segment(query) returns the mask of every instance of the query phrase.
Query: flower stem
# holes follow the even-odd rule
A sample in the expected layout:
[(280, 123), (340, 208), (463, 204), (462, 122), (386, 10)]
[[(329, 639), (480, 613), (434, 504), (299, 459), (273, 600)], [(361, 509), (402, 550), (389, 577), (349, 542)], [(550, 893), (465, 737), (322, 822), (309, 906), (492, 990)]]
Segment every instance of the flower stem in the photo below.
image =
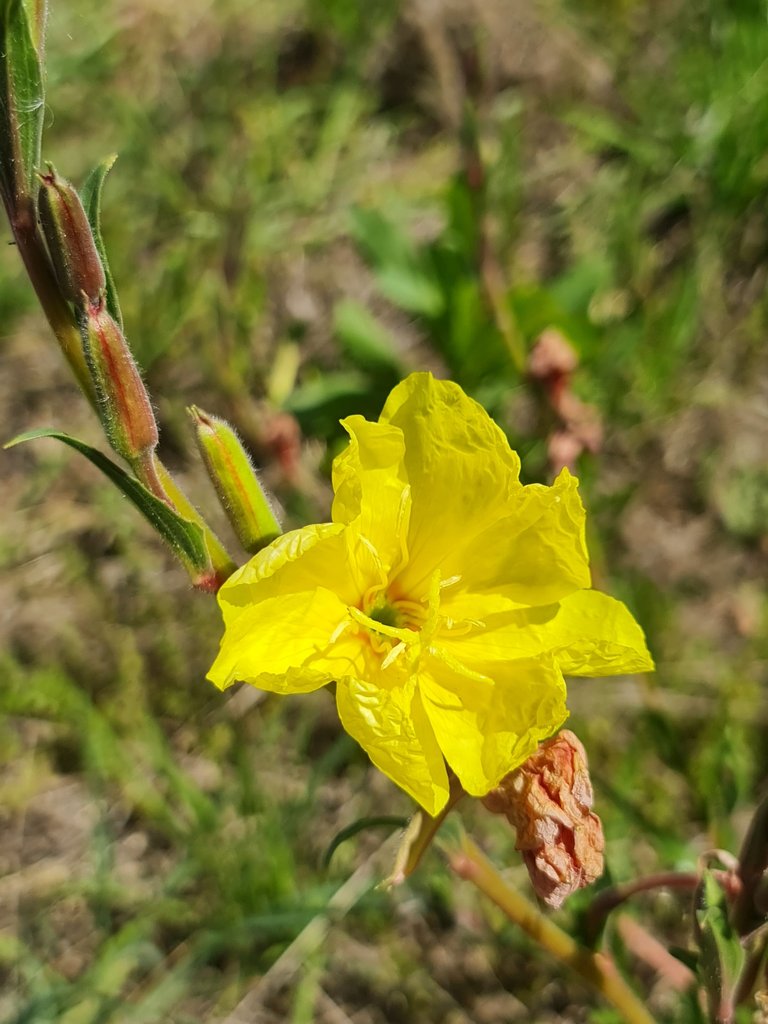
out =
[(500, 908), (512, 922), (520, 927), (541, 946), (562, 963), (577, 973), (593, 987), (621, 1013), (628, 1024), (655, 1024), (653, 1019), (607, 958), (582, 947), (551, 921), (543, 916), (535, 906), (505, 882), (496, 868), (484, 855), (470, 837), (463, 833), (458, 848), (452, 847), (447, 852), (450, 868), (460, 877), (471, 882)]

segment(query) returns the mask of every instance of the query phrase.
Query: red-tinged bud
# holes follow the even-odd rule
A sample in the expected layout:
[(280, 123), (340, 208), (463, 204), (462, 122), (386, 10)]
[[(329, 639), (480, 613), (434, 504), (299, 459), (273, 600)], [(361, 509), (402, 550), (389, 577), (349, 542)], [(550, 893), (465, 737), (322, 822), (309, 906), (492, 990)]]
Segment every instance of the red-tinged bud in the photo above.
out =
[(48, 173), (40, 175), (39, 216), (58, 284), (63, 296), (72, 303), (81, 303), (84, 294), (93, 305), (97, 303), (106, 286), (105, 273), (83, 205), (77, 192), (71, 184), (58, 176), (52, 166), (48, 164)]
[(602, 874), (604, 841), (600, 819), (592, 812), (593, 794), (584, 747), (572, 732), (565, 730), (546, 742), (519, 768), (504, 778), (498, 787), (482, 799), (484, 804), (492, 813), (504, 814), (517, 831), (516, 848), (522, 852), (534, 889), (542, 901), (554, 909), (560, 907), (568, 895), (592, 882)]
[(85, 302), (80, 312), (80, 327), (85, 357), (93, 382), (98, 401), (98, 409), (107, 438), (115, 451), (132, 465), (142, 462), (158, 443), (158, 428), (146, 389), (122, 331), (107, 311), (105, 303), (101, 301), (96, 305)]
[(281, 534), (282, 530), (268, 499), (260, 484), (249, 457), (233, 428), (224, 420), (193, 407), (188, 410), (194, 422), (197, 442), (206, 468), (223, 507), (243, 547), (251, 554), (263, 548)]

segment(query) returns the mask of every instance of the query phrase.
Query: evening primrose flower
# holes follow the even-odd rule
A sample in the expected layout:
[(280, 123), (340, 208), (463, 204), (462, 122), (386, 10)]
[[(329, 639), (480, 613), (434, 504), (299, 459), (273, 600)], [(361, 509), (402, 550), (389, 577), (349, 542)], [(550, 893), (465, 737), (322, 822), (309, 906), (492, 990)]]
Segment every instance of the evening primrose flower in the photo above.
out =
[(396, 386), (376, 423), (354, 415), (342, 421), (351, 441), (334, 463), (332, 523), (308, 526), (279, 537), (234, 574), (218, 592), (226, 627), (221, 649), (208, 677), (222, 689), (240, 680), (277, 693), (309, 692), (334, 681), (340, 722), (379, 768), (432, 815), (439, 813), (449, 796), (448, 768), (454, 772), (469, 795), (484, 796), (561, 726), (567, 715), (563, 674), (594, 676), (648, 671), (653, 668), (641, 629), (621, 602), (592, 590), (584, 533), (584, 514), (575, 479), (564, 469), (552, 486), (520, 484), (519, 461), (499, 427), (458, 385), (417, 372)]

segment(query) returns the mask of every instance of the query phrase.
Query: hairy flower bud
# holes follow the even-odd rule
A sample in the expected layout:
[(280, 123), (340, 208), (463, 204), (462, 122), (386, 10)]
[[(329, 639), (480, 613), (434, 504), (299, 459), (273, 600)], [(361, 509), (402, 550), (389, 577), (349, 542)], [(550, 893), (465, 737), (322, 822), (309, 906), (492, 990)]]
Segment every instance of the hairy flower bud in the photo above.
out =
[(106, 286), (105, 273), (82, 202), (75, 188), (67, 181), (58, 177), (53, 167), (48, 164), (48, 172), (41, 175), (38, 206), (41, 224), (58, 284), (64, 297), (71, 302), (80, 303), (84, 294), (93, 305), (97, 303)]
[(267, 545), (282, 533), (281, 527), (259, 482), (248, 455), (233, 428), (223, 420), (192, 406), (189, 411), (195, 425), (196, 439), (206, 468), (223, 507), (241, 543), (247, 552), (254, 553)]
[(97, 304), (85, 303), (81, 311), (80, 326), (86, 362), (90, 371), (98, 401), (98, 408), (107, 438), (115, 451), (132, 465), (143, 460), (147, 453), (156, 447), (158, 440), (158, 429), (148, 394), (122, 331), (107, 310), (104, 302), (100, 300)]
[(536, 893), (548, 906), (557, 909), (572, 892), (593, 882), (602, 873), (604, 840), (600, 819), (592, 812), (593, 794), (584, 747), (572, 732), (563, 729), (557, 736), (544, 743), (522, 766), (504, 778), (497, 788), (482, 799), (484, 804), (492, 813), (504, 814), (517, 831), (516, 849), (521, 851)]

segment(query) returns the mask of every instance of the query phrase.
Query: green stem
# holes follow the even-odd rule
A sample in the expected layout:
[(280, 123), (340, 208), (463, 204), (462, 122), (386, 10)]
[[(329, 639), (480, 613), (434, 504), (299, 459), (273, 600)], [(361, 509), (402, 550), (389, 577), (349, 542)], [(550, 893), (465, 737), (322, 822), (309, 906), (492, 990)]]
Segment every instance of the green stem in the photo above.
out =
[(166, 503), (170, 508), (174, 507), (160, 479), (159, 470), (159, 461), (154, 450), (148, 449), (132, 467), (137, 478), (146, 487), (157, 497)]
[(162, 490), (173, 506), (182, 516), (198, 524), (203, 531), (213, 569), (210, 586), (204, 588), (215, 593), (227, 578), (236, 570), (237, 566), (226, 549), (200, 513), (190, 501), (160, 460), (155, 458), (154, 467)]
[[(44, 313), (64, 355), (72, 370), (79, 386), (93, 408), (98, 406), (90, 372), (86, 363), (80, 330), (69, 304), (62, 296), (54, 275), (38, 225), (34, 199), (30, 196), (22, 194), (11, 200), (4, 196), (6, 210), (11, 229), (29, 278), (34, 288)], [(172, 479), (167, 470), (152, 451), (140, 466), (132, 467), (144, 484), (158, 497), (165, 501), (186, 517), (197, 523), (203, 529), (213, 569), (204, 579), (194, 582), (201, 589), (215, 593), (236, 567), (221, 543), (202, 517), (186, 498)]]
[(562, 963), (578, 974), (593, 987), (621, 1013), (628, 1024), (655, 1024), (653, 1019), (607, 958), (600, 954), (593, 953), (577, 944), (572, 938), (539, 912), (537, 908), (504, 881), (498, 871), (469, 837), (463, 834), (459, 847), (448, 851), (449, 866), (458, 876), (471, 882), (500, 908), (512, 922), (516, 924), (540, 945)]

